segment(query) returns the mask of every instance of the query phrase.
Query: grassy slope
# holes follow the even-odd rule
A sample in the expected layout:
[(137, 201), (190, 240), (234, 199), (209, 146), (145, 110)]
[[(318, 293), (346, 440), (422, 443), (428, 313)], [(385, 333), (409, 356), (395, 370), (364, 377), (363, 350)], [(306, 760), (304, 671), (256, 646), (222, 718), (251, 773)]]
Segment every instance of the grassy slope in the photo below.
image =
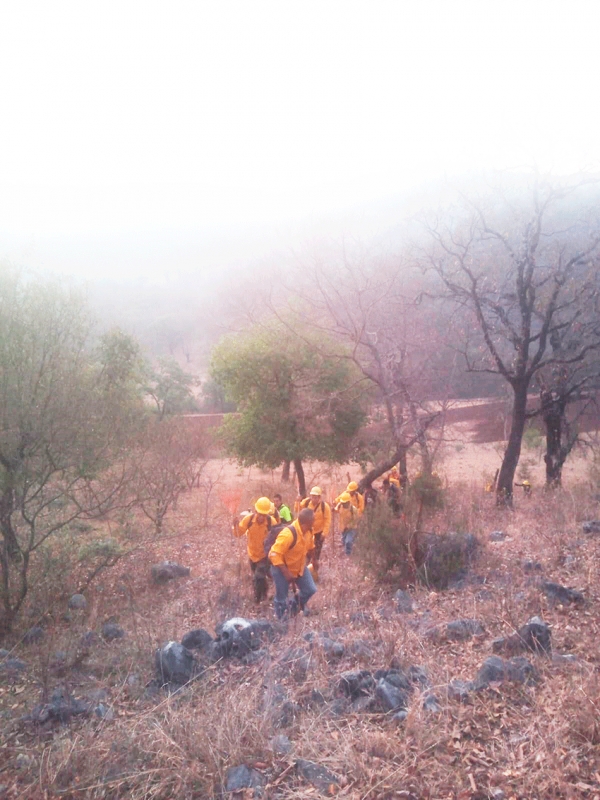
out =
[[(89, 592), (90, 609), (68, 625), (56, 613), (44, 645), (15, 648), (31, 667), (24, 679), (0, 684), (0, 700), (7, 723), (0, 735), (0, 783), (6, 784), (9, 797), (69, 797), (194, 798), (211, 797), (229, 765), (255, 764), (271, 779), (272, 796), (301, 799), (315, 794), (289, 767), (297, 756), (322, 762), (343, 779), (339, 796), (357, 798), (419, 797), (485, 798), (490, 787), (501, 787), (508, 797), (600, 797), (600, 623), (599, 604), (600, 540), (581, 537), (581, 520), (600, 516), (598, 506), (583, 490), (565, 491), (551, 499), (536, 491), (529, 502), (519, 495), (515, 513), (498, 512), (477, 479), (474, 485), (450, 483), (448, 507), (426, 523), (431, 530), (464, 529), (477, 534), (485, 545), (474, 571), (484, 579), (488, 594), (480, 595), (481, 585), (439, 594), (416, 588), (416, 613), (411, 618), (393, 612), (392, 587), (378, 585), (362, 570), (359, 558), (343, 558), (337, 538), (327, 542), (314, 616), (294, 621), (283, 641), (271, 646), (268, 664), (246, 667), (234, 662), (212, 668), (201, 682), (172, 697), (145, 698), (143, 688), (152, 676), (152, 652), (157, 645), (198, 626), (209, 629), (229, 615), (270, 616), (270, 606), (254, 607), (243, 543), (233, 540), (228, 531), (228, 515), (215, 491), (205, 527), (203, 498), (197, 490), (186, 495), (168, 521), (174, 537), (119, 564)], [(317, 648), (307, 681), (297, 685), (290, 676), (282, 680), (296, 701), (305, 706), (312, 689), (328, 687), (342, 669), (387, 667), (393, 658), (427, 668), (444, 710), (438, 717), (426, 714), (415, 697), (403, 728), (381, 715), (326, 716), (317, 708), (305, 708), (286, 732), (294, 744), (290, 757), (275, 756), (268, 747), (274, 729), (261, 701), (278, 670), (277, 660), (288, 645), (302, 645), (306, 631), (346, 627), (345, 644), (361, 639), (374, 651), (372, 659), (347, 658), (332, 666)], [(444, 700), (440, 688), (452, 678), (471, 678), (491, 650), (491, 638), (511, 632), (536, 612), (551, 624), (556, 651), (577, 654), (580, 665), (560, 665), (532, 656), (543, 678), (535, 688), (507, 687), (482, 693), (466, 706)], [(76, 722), (58, 731), (35, 732), (13, 721), (57, 683), (66, 683), (76, 695), (104, 687), (116, 715), (112, 721)], [(63, 649), (75, 660), (77, 635), (114, 615), (129, 633), (124, 641), (95, 646), (79, 667), (61, 672), (51, 665), (54, 652)], [(432, 623), (470, 616), (484, 621), (488, 635), (479, 641), (433, 646), (409, 622), (424, 615)], [(527, 558), (542, 562), (545, 577), (583, 590), (589, 601), (585, 608), (551, 608), (522, 564)], [(240, 503), (272, 488), (269, 475), (241, 475), (221, 473), (221, 494), (243, 492)], [(151, 563), (170, 557), (192, 568), (192, 577), (157, 590), (147, 580)], [(334, 493), (346, 476), (318, 473), (310, 477)], [(358, 609), (372, 613), (372, 624), (349, 623), (349, 615)], [(503, 543), (489, 544), (488, 533), (501, 527), (511, 536)]]

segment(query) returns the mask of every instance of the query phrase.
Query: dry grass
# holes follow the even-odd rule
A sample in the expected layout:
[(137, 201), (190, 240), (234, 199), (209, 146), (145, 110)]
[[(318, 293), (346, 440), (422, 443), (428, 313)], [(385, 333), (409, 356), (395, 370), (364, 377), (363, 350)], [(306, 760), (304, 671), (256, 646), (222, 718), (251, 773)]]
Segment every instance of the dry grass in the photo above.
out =
[[(129, 798), (133, 800), (216, 797), (228, 767), (243, 763), (256, 766), (268, 779), (267, 797), (298, 800), (319, 794), (299, 778), (293, 766), (297, 757), (318, 761), (340, 777), (339, 797), (378, 800), (391, 797), (486, 799), (493, 788), (502, 788), (507, 798), (600, 798), (600, 621), (599, 616), (600, 540), (581, 536), (581, 519), (599, 517), (598, 506), (584, 487), (547, 497), (536, 491), (530, 501), (518, 496), (514, 513), (499, 511), (478, 483), (450, 483), (446, 507), (427, 518), (429, 530), (468, 530), (479, 536), (484, 546), (473, 571), (479, 578), (459, 590), (435, 593), (418, 586), (414, 591), (416, 614), (403, 616), (393, 611), (393, 587), (377, 585), (357, 559), (343, 557), (337, 539), (326, 542), (314, 616), (295, 620), (283, 638), (270, 645), (268, 659), (253, 667), (230, 662), (211, 667), (202, 679), (174, 694), (149, 696), (144, 687), (153, 677), (152, 657), (155, 646), (199, 626), (213, 631), (215, 624), (230, 615), (270, 616), (270, 605), (254, 606), (244, 546), (229, 534), (230, 511), (214, 496), (208, 526), (201, 526), (205, 505), (198, 492), (187, 493), (166, 522), (171, 538), (120, 563), (89, 589), (89, 609), (67, 624), (57, 612), (48, 619), (45, 643), (24, 647), (17, 631), (11, 645), (31, 666), (24, 678), (0, 683), (0, 708), (4, 720), (0, 737), (0, 782), (9, 798)], [(354, 667), (377, 669), (393, 662), (426, 667), (442, 708), (440, 715), (426, 713), (416, 693), (403, 727), (381, 714), (332, 714), (310, 700), (313, 688), (329, 694), (340, 671)], [(491, 650), (491, 638), (512, 632), (535, 612), (551, 623), (556, 651), (577, 654), (578, 664), (558, 664), (532, 655), (542, 680), (532, 687), (503, 686), (477, 694), (467, 705), (444, 699), (443, 688), (451, 678), (471, 679)], [(18, 719), (58, 683), (67, 684), (77, 697), (93, 689), (105, 689), (115, 719), (78, 721), (61, 728), (39, 731)], [(278, 659), (286, 648), (305, 646), (304, 633), (342, 628), (335, 636), (349, 647), (360, 638), (373, 655), (345, 656), (340, 664), (329, 663), (320, 647), (314, 647), (307, 679), (300, 684), (282, 669)], [(484, 620), (488, 636), (469, 642), (434, 645), (422, 635), (427, 626), (463, 616)], [(226, 492), (242, 486), (241, 505), (279, 488), (290, 501), (289, 487), (257, 472), (238, 474), (230, 467), (219, 474)], [(526, 560), (541, 562), (544, 577), (582, 590), (588, 599), (584, 607), (551, 606), (538, 588), (538, 575), (523, 569)], [(93, 646), (88, 657), (76, 665), (79, 635), (113, 616), (129, 632), (125, 640)], [(157, 589), (149, 583), (149, 566), (168, 557), (192, 567), (192, 577)], [(265, 698), (278, 682), (300, 709), (289, 727), (279, 731)], [(328, 495), (338, 491), (346, 476), (315, 471), (308, 482), (323, 484)], [(269, 740), (282, 731), (289, 736), (293, 749), (287, 757), (273, 754)], [(503, 528), (510, 538), (499, 544), (488, 543), (489, 532)], [(55, 651), (67, 652), (69, 668), (56, 669)], [(370, 621), (350, 622), (355, 611), (368, 612)]]

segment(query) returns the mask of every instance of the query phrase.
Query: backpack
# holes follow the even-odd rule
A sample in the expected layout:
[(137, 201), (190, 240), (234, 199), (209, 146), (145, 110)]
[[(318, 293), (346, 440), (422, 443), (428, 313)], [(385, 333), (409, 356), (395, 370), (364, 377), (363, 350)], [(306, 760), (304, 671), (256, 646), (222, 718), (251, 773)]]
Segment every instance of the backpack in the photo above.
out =
[[(309, 508), (310, 498), (305, 498), (301, 501), (300, 506), (302, 508)], [(324, 507), (325, 505), (324, 501), (320, 501), (320, 509), (322, 514), (324, 514)]]
[[(271, 529), (272, 524), (271, 520), (271, 516), (270, 514), (268, 515), (261, 515), (266, 517), (267, 523), (267, 528), (269, 532)], [(257, 514), (253, 512), (250, 522), (248, 523), (247, 530), (253, 525), (256, 519)]]
[(271, 527), (264, 541), (263, 545), (264, 551), (267, 557), (278, 536), (284, 529), (288, 528), (292, 532), (293, 538), (293, 542), (290, 549), (295, 547), (297, 540), (297, 533), (293, 523), (288, 524), (282, 524)]

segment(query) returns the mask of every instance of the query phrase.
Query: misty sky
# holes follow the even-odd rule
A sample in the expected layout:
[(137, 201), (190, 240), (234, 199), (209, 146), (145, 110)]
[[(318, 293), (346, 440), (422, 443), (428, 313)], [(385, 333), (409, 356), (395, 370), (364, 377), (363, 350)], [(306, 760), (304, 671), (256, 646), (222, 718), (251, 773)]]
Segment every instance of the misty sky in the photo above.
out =
[(390, 2), (339, 0), (195, 1), (39, 2), (0, 0), (0, 257), (38, 268), (53, 268), (85, 275), (201, 268), (254, 258), (288, 236), (294, 247), (308, 230), (373, 222), (388, 198), (468, 172), (492, 169), (521, 169), (531, 165), (561, 173), (600, 167), (599, 52), (600, 6), (597, 2), (416, 0)]

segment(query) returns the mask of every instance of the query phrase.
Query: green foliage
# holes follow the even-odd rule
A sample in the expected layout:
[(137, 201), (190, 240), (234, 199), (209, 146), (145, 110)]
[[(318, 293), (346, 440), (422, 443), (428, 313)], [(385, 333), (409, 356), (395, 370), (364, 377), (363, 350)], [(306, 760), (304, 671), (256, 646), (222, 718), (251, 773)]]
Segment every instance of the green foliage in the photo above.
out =
[(362, 566), (379, 582), (385, 582), (404, 587), (414, 579), (414, 567), (410, 552), (410, 545), (414, 521), (414, 515), (410, 507), (401, 518), (394, 516), (387, 502), (380, 501), (366, 511), (361, 520), (355, 549)]
[(325, 352), (326, 343), (321, 339), (313, 343), (302, 340), (281, 327), (255, 329), (247, 334), (226, 339), (217, 347), (213, 355), (211, 370), (213, 380), (224, 388), (228, 399), (236, 403), (239, 414), (226, 420), (222, 428), (223, 436), (230, 450), (243, 464), (274, 468), (284, 461), (297, 459), (343, 462), (350, 456), (354, 438), (364, 421), (368, 395), (357, 373), (350, 362), (336, 354), (332, 346)]
[(147, 392), (155, 403), (157, 412), (161, 420), (167, 416), (198, 411), (198, 407), (194, 395), (193, 388), (199, 384), (197, 377), (184, 371), (174, 358), (164, 358), (158, 360), (158, 366), (156, 370), (151, 370), (146, 388)]
[(539, 450), (543, 447), (545, 438), (538, 428), (530, 424), (524, 431), (522, 442), (526, 448), (532, 450)]
[(436, 472), (429, 474), (418, 474), (414, 479), (409, 490), (419, 503), (421, 501), (424, 507), (433, 508), (441, 508), (444, 504), (444, 491), (442, 481)]
[(81, 296), (53, 281), (34, 281), (13, 270), (0, 268), (0, 504), (1, 570), (0, 593), (4, 626), (9, 628), (29, 589), (28, 574), (34, 554), (40, 552), (45, 541), (79, 520), (105, 513), (120, 502), (126, 479), (120, 466), (143, 419), (141, 403), (134, 404), (126, 392), (117, 390), (129, 374), (125, 364), (132, 361), (136, 345), (116, 335), (103, 341), (98, 352), (90, 352), (88, 345), (92, 324)]

